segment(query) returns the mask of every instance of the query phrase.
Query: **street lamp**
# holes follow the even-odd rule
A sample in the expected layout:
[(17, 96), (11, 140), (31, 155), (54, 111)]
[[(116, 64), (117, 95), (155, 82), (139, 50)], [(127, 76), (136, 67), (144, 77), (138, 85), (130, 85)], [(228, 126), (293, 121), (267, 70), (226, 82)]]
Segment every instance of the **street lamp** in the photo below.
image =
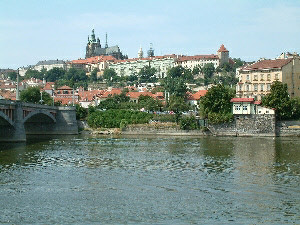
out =
[(40, 93), (41, 95), (40, 104), (43, 104), (42, 94), (42, 90)]
[(19, 101), (20, 100), (19, 91), (19, 67), (17, 70), (17, 80), (16, 95), (16, 100)]

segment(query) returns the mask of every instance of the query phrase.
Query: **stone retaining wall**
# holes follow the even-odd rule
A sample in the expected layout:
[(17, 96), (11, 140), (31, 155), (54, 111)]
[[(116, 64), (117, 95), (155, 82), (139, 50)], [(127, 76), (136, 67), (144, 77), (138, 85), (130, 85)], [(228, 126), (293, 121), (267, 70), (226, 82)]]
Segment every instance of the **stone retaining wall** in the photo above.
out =
[(212, 134), (218, 136), (276, 136), (275, 127), (276, 122), (275, 117), (275, 115), (269, 115), (265, 114), (267, 115), (235, 115), (233, 123), (221, 124), (214, 125), (209, 123), (208, 127)]
[(178, 125), (174, 123), (153, 123), (149, 124), (144, 124), (130, 125), (123, 130), (122, 129), (122, 134), (135, 135), (169, 135), (188, 136), (198, 136), (209, 135), (209, 133), (201, 130), (181, 130), (179, 126), (180, 125)]

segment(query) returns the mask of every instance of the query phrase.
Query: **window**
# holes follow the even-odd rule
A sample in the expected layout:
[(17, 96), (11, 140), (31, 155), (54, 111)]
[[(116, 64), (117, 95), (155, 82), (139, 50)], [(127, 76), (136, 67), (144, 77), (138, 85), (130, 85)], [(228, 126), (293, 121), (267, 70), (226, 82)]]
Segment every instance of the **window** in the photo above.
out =
[(256, 84), (254, 84), (254, 91), (258, 91), (258, 85)]
[(261, 91), (264, 91), (264, 85), (262, 83), (260, 86)]
[(243, 108), (243, 110), (247, 110), (247, 105), (244, 105)]
[(247, 80), (251, 79), (250, 78), (249, 74), (248, 76), (247, 74)]
[(271, 75), (269, 73), (267, 76), (267, 80), (270, 81), (271, 79)]
[(264, 74), (261, 74), (260, 76), (260, 80), (264, 80)]
[(267, 91), (270, 91), (271, 85), (272, 84), (267, 84)]
[(269, 112), (270, 111), (266, 111), (267, 115)]
[(254, 80), (257, 81), (258, 79), (258, 75), (254, 75)]
[(275, 79), (278, 80), (279, 78), (279, 74), (277, 74), (279, 73), (275, 74)]
[(239, 90), (242, 91), (242, 85), (239, 85)]
[(247, 85), (246, 88), (247, 91), (249, 91), (249, 85)]
[(240, 105), (236, 105), (235, 108), (236, 111), (239, 111), (240, 109)]

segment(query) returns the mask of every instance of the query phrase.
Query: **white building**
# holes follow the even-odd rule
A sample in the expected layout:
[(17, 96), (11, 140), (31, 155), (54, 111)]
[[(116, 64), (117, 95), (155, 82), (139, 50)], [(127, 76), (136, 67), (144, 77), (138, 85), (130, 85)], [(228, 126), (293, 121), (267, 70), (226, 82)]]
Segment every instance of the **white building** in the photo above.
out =
[(259, 101), (255, 101), (254, 98), (235, 98), (231, 99), (232, 104), (233, 102), (232, 109), (232, 113), (236, 115), (243, 115), (248, 114), (246, 115), (253, 114), (275, 114), (275, 110), (270, 108), (264, 107), (260, 105), (262, 103)]
[(227, 50), (223, 44), (222, 44), (217, 52), (217, 54), (205, 55), (185, 56), (179, 56), (176, 62), (176, 64), (188, 69), (193, 69), (196, 67), (202, 67), (206, 65), (207, 64), (212, 63), (214, 66), (216, 68), (224, 63), (229, 63), (230, 61), (229, 55), (229, 51)]
[(32, 68), (35, 70), (41, 71), (42, 69), (46, 69), (47, 71), (52, 69), (55, 68), (61, 68), (65, 70), (66, 69), (66, 65), (65, 61), (61, 60), (57, 60), (59, 59), (55, 60), (48, 60), (40, 61)]
[(166, 77), (166, 74), (169, 69), (175, 66), (175, 64), (177, 57), (176, 55), (166, 55), (164, 56), (157, 56), (146, 58), (137, 58), (122, 60), (118, 60), (109, 63), (109, 68), (114, 69), (119, 76), (124, 76), (137, 75), (142, 68), (146, 66), (149, 66), (156, 69), (156, 74), (154, 75), (158, 78), (162, 78)]

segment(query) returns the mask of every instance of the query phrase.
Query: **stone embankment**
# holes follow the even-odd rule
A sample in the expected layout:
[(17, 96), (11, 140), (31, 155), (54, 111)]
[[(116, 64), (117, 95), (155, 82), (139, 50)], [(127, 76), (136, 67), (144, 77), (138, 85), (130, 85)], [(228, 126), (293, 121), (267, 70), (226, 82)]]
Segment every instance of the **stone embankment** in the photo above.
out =
[(261, 136), (265, 137), (286, 136), (300, 136), (300, 121), (276, 121), (275, 116), (273, 115), (238, 115), (240, 116), (235, 116), (234, 121), (230, 123), (208, 125), (208, 130), (183, 130), (175, 123), (165, 123), (155, 122), (148, 124), (132, 124), (123, 129), (115, 128), (103, 128), (93, 129), (88, 127), (86, 121), (79, 121), (78, 124), (79, 129), (85, 132), (92, 134), (108, 135), (111, 134), (134, 135), (161, 135), (184, 136), (206, 136), (210, 135), (217, 136), (250, 136), (257, 137)]

